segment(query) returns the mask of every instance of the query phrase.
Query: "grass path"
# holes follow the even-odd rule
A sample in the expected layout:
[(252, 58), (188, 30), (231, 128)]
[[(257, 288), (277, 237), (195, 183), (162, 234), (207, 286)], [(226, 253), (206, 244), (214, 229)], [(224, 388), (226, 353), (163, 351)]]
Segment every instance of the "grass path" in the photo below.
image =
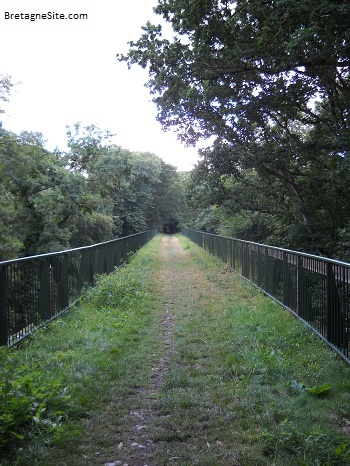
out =
[[(47, 447), (42, 438), (19, 451), (6, 465), (111, 466), (149, 466), (176, 465), (225, 466), (287, 465), (320, 466), (350, 464), (349, 444), (350, 408), (350, 369), (305, 328), (284, 310), (181, 235), (169, 236), (159, 235), (139, 252), (128, 266), (103, 279), (78, 307), (37, 336), (19, 352), (35, 367), (38, 363), (47, 376), (54, 374), (64, 383), (72, 399), (58, 442)], [(327, 385), (332, 387), (318, 396), (307, 390), (321, 391)]]

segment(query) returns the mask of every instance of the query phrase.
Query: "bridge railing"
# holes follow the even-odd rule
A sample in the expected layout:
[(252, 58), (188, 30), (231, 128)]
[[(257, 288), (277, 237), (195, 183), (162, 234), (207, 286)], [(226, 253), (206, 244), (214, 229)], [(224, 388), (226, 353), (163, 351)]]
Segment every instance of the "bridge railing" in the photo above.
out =
[(242, 276), (248, 279), (270, 296), (286, 307), (297, 317), (306, 323), (341, 356), (349, 362), (350, 320), (350, 264), (326, 258), (232, 238), (182, 228), (182, 233), (198, 245), (219, 258)]
[(0, 346), (12, 346), (17, 344), (37, 328), (60, 315), (78, 298), (80, 292), (85, 285), (91, 285), (98, 274), (110, 273), (125, 262), (129, 254), (135, 252), (144, 245), (159, 232), (155, 229), (106, 242), (84, 247), (53, 253), (0, 262)]

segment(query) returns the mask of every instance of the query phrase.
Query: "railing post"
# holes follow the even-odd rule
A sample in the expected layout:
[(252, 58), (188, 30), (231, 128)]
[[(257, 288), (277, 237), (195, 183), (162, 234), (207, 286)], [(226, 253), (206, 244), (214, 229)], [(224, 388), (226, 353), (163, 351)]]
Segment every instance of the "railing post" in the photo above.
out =
[(247, 268), (246, 263), (247, 265), (246, 250), (246, 243), (241, 243), (242, 251), (242, 275), (247, 278), (248, 278), (247, 273)]
[(266, 292), (269, 293), (271, 292), (270, 281), (270, 264), (268, 248), (266, 245), (265, 250), (265, 278), (264, 276), (265, 280)]
[(298, 266), (297, 275), (298, 279), (297, 282), (298, 282), (297, 286), (298, 292), (297, 291), (298, 312), (298, 316), (302, 318), (306, 317), (305, 316), (305, 307), (304, 303), (305, 299), (305, 280), (303, 266), (303, 260), (302, 256), (298, 256)]
[[(89, 256), (89, 249), (85, 248), (87, 249), (82, 249), (81, 253), (81, 257), (79, 266), (79, 270), (77, 282), (77, 287), (78, 291), (82, 291), (81, 290), (85, 284), (91, 284), (91, 274)], [(101, 261), (100, 254), (99, 255), (99, 263), (98, 265), (99, 271), (101, 266), (100, 261)]]
[(307, 322), (311, 323), (313, 320), (312, 302), (311, 293), (309, 287), (309, 279), (307, 273), (307, 264), (304, 268), (304, 259), (302, 256), (298, 256), (298, 315)]
[(235, 254), (234, 245), (234, 241), (231, 237), (230, 240), (230, 251), (231, 269), (234, 270), (235, 270)]
[(292, 307), (292, 303), (293, 285), (292, 279), (290, 271), (290, 265), (288, 261), (288, 257), (286, 252), (283, 252), (283, 302), (288, 308)]
[(252, 261), (251, 249), (249, 243), (244, 243), (245, 245), (245, 256), (246, 278), (251, 279), (252, 277), (251, 273), (252, 265), (251, 261)]
[(69, 307), (69, 286), (68, 265), (68, 258), (67, 254), (63, 254), (63, 260), (61, 268), (61, 291), (60, 295), (61, 299), (61, 309), (63, 310)]
[(48, 320), (51, 316), (50, 317), (51, 297), (51, 289), (50, 278), (51, 274), (49, 260), (47, 257), (45, 257), (40, 271), (40, 286), (38, 296), (38, 309), (40, 316), (40, 318), (44, 321)]
[(262, 247), (258, 246), (258, 264), (257, 281), (258, 287), (262, 287), (263, 281), (263, 262), (262, 257), (261, 248)]
[(327, 285), (327, 339), (332, 343), (338, 347), (343, 349), (345, 342), (345, 321), (344, 316), (341, 310), (337, 287), (334, 271), (331, 263), (327, 263), (327, 277), (326, 281)]
[(8, 343), (8, 312), (7, 293), (6, 266), (0, 266), (0, 346), (6, 346)]

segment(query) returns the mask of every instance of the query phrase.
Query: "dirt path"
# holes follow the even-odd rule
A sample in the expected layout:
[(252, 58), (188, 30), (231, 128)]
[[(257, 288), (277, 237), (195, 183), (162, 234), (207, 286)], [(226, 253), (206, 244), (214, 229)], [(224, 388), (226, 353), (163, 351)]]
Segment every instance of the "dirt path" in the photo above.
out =
[(105, 464), (109, 466), (158, 466), (154, 459), (157, 448), (156, 444), (152, 439), (154, 435), (151, 430), (155, 423), (156, 411), (153, 405), (164, 385), (164, 376), (167, 370), (167, 363), (172, 352), (173, 338), (173, 330), (176, 319), (176, 307), (180, 299), (185, 299), (183, 285), (184, 281), (187, 287), (190, 277), (184, 260), (188, 255), (177, 237), (168, 235), (162, 238), (159, 250), (159, 256), (162, 266), (153, 279), (160, 291), (161, 289), (162, 309), (159, 325), (159, 338), (162, 348), (161, 355), (152, 369), (153, 373), (153, 379), (150, 388), (140, 387), (135, 395), (141, 408), (130, 412), (131, 419), (133, 419), (129, 444), (120, 443), (118, 446), (120, 451), (120, 460)]

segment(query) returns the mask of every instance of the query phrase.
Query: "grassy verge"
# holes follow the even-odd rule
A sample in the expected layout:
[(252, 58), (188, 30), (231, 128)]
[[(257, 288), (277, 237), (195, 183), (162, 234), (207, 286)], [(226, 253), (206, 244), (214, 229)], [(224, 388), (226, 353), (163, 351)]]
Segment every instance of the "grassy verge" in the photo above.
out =
[[(1, 374), (0, 391), (3, 395), (3, 415), (11, 416), (18, 420), (15, 425), (8, 421), (5, 433), (5, 422), (0, 455), (0, 465), (56, 464), (71, 465), (102, 464), (110, 458), (110, 452), (115, 450), (115, 440), (119, 427), (119, 412), (125, 398), (149, 376), (147, 359), (151, 356), (142, 352), (143, 342), (149, 338), (148, 333), (152, 333), (152, 323), (156, 318), (156, 314), (152, 312), (154, 297), (150, 288), (150, 276), (154, 268), (156, 242), (139, 252), (132, 262), (111, 275), (101, 277), (96, 287), (88, 291), (84, 300), (66, 314), (46, 328), (39, 331), (18, 350), (4, 350), (0, 354), (3, 370)], [(19, 417), (24, 399), (28, 399), (25, 416)], [(37, 408), (41, 405), (46, 408), (41, 414)], [(8, 387), (8, 378), (13, 386)], [(50, 398), (54, 398), (55, 403), (50, 402)]]
[[(109, 277), (102, 277), (96, 287), (88, 292), (84, 301), (47, 328), (40, 331), (19, 350), (0, 352), (0, 426), (0, 465), (100, 465), (121, 460), (123, 465), (130, 460), (126, 446), (132, 437), (135, 426), (129, 412), (142, 409), (147, 401), (154, 379), (154, 367), (166, 357), (161, 382), (152, 396), (152, 415), (147, 418), (147, 434), (153, 445), (152, 458), (141, 464), (158, 465), (266, 465), (295, 465), (312, 466), (345, 465), (350, 463), (349, 435), (350, 417), (350, 368), (341, 361), (315, 336), (280, 307), (179, 234), (182, 254), (173, 252), (169, 242), (166, 262), (159, 246), (165, 237), (159, 235), (137, 254), (128, 265)], [(170, 342), (166, 347), (160, 337), (165, 304), (170, 291), (172, 319)]]

